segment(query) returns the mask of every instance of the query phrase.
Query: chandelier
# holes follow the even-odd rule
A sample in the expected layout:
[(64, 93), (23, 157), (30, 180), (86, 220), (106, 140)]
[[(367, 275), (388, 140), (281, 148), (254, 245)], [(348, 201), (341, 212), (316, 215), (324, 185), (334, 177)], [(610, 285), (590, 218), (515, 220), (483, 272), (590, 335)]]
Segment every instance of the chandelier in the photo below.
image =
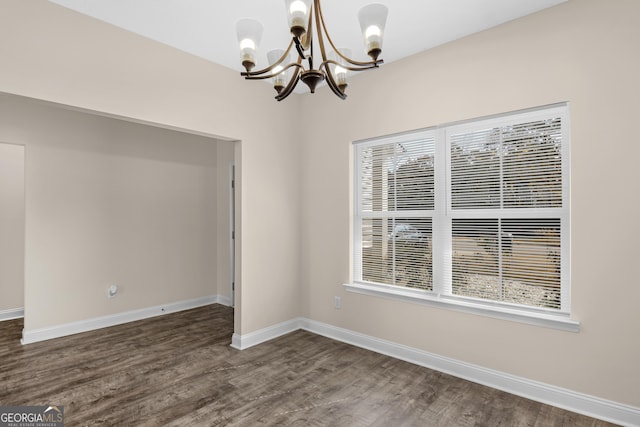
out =
[[(371, 57), (371, 61), (357, 61), (350, 58), (350, 51), (346, 49), (338, 49), (328, 34), (321, 8), (320, 0), (284, 0), (292, 39), (287, 48), (270, 51), (267, 55), (269, 66), (261, 70), (253, 71), (256, 63), (255, 54), (262, 37), (263, 27), (258, 21), (251, 19), (243, 19), (237, 22), (237, 33), (242, 59), (242, 64), (246, 71), (240, 73), (248, 80), (273, 79), (274, 88), (277, 92), (275, 99), (281, 101), (291, 94), (299, 81), (304, 82), (309, 88), (313, 94), (318, 84), (325, 80), (333, 92), (342, 99), (346, 99), (347, 77), (348, 71), (361, 71), (376, 68), (384, 61), (378, 58), (381, 52), (383, 34), (388, 12), (387, 7), (381, 4), (371, 4), (360, 9), (358, 16), (363, 34), (367, 53)], [(290, 59), (294, 46), (298, 56), (295, 60)], [(320, 58), (314, 56), (314, 48), (319, 48)], [(327, 56), (327, 46), (332, 49)], [(316, 41), (314, 39), (314, 22), (315, 26)]]

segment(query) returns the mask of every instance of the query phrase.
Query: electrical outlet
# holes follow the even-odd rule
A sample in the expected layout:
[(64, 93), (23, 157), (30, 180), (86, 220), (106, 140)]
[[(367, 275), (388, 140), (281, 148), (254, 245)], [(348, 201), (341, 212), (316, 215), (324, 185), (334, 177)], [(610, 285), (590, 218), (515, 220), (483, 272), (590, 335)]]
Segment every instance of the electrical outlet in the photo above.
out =
[(118, 289), (117, 285), (111, 285), (108, 290), (107, 295), (109, 299), (113, 298), (116, 296)]
[(339, 296), (334, 296), (334, 305), (335, 309), (341, 309), (341, 297)]

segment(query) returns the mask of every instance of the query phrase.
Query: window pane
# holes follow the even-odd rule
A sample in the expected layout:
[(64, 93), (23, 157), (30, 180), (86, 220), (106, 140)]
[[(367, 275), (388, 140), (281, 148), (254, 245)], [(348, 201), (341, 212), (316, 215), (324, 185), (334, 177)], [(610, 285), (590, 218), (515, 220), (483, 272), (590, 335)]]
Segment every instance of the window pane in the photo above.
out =
[(560, 309), (560, 221), (555, 219), (455, 219), (452, 221), (453, 271), (453, 294), (538, 307)]
[(397, 144), (395, 163), (389, 174), (389, 197), (391, 210), (433, 210), (434, 206), (434, 155), (435, 147), (433, 139), (419, 140)]
[(423, 138), (410, 141), (368, 147), (362, 150), (360, 158), (360, 190), (361, 194), (360, 207), (362, 212), (380, 212), (406, 210), (433, 210), (434, 204), (434, 161), (435, 143), (433, 138)]
[(562, 207), (561, 135), (561, 118), (552, 119), (525, 123), (502, 128), (503, 179), (504, 207), (534, 207), (538, 208), (549, 207)]
[(469, 209), (492, 208), (500, 207), (500, 160), (499, 156), (500, 134), (499, 129), (490, 129), (470, 133), (453, 135), (451, 139), (451, 204), (453, 209)]
[(453, 294), (488, 299), (500, 299), (498, 241), (498, 231), (499, 223), (497, 219), (453, 219), (452, 224), (452, 286)]
[(451, 184), (452, 209), (462, 209), (533, 207), (562, 207), (561, 132), (561, 118), (549, 119), (454, 135), (451, 138)]
[(556, 219), (502, 219), (502, 247), (503, 251), (502, 264), (502, 277), (504, 292), (504, 301), (548, 308), (560, 309), (560, 221)]
[(378, 283), (432, 290), (432, 259), (431, 218), (372, 219), (366, 220), (371, 226), (363, 227), (362, 262), (362, 280)]

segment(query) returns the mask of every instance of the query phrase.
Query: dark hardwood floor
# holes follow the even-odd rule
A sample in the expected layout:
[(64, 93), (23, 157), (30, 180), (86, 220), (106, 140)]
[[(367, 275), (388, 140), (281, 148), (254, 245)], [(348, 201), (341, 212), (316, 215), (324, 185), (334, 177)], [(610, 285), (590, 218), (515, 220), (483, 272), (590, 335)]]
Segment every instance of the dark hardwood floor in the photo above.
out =
[(213, 305), (201, 308), (25, 346), (20, 345), (22, 320), (0, 322), (0, 405), (64, 405), (66, 426), (104, 425), (111, 426), (514, 426), (606, 426), (610, 424), (545, 405), (306, 332), (299, 331), (243, 351), (234, 350), (229, 346), (233, 329), (233, 310), (227, 307)]

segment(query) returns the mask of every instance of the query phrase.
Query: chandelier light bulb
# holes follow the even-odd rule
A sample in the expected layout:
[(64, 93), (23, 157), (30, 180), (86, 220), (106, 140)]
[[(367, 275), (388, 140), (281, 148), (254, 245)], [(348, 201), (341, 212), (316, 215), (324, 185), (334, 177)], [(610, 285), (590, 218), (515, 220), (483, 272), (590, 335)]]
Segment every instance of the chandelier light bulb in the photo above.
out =
[(336, 66), (335, 69), (336, 78), (336, 82), (339, 88), (344, 92), (346, 89), (348, 84), (347, 81), (347, 70), (344, 68), (340, 66)]
[(274, 68), (273, 73), (277, 75), (273, 78), (273, 85), (277, 92), (279, 93), (285, 85), (285, 73), (283, 73), (283, 67), (279, 65)]
[(381, 50), (381, 33), (380, 28), (374, 25), (371, 25), (366, 29), (365, 34), (365, 41), (367, 53), (376, 50)]
[(246, 53), (251, 52), (256, 50), (256, 46), (254, 41), (248, 38), (244, 38), (240, 43), (240, 48), (243, 53), (248, 52)]
[(311, 8), (311, 0), (285, 0), (285, 6), (288, 16), (288, 21), (291, 33), (296, 37), (301, 38), (306, 33), (307, 29), (309, 15)]
[[(335, 76), (335, 80), (338, 86), (342, 92), (345, 92), (348, 85), (348, 71), (346, 67), (348, 67), (348, 63), (339, 55), (335, 52), (331, 52), (329, 56), (331, 60), (335, 60), (338, 64), (333, 65), (333, 73)], [(352, 53), (350, 49), (346, 48), (339, 48), (340, 53), (344, 56), (350, 57)]]
[(298, 14), (306, 15), (307, 13), (307, 8), (303, 1), (297, 0), (292, 2), (290, 8), (289, 13), (293, 14), (292, 15), (297, 13)]
[(379, 39), (381, 35), (381, 31), (380, 28), (374, 25), (372, 25), (367, 28), (365, 32), (365, 36), (367, 40), (370, 40), (374, 38), (378, 38)]

